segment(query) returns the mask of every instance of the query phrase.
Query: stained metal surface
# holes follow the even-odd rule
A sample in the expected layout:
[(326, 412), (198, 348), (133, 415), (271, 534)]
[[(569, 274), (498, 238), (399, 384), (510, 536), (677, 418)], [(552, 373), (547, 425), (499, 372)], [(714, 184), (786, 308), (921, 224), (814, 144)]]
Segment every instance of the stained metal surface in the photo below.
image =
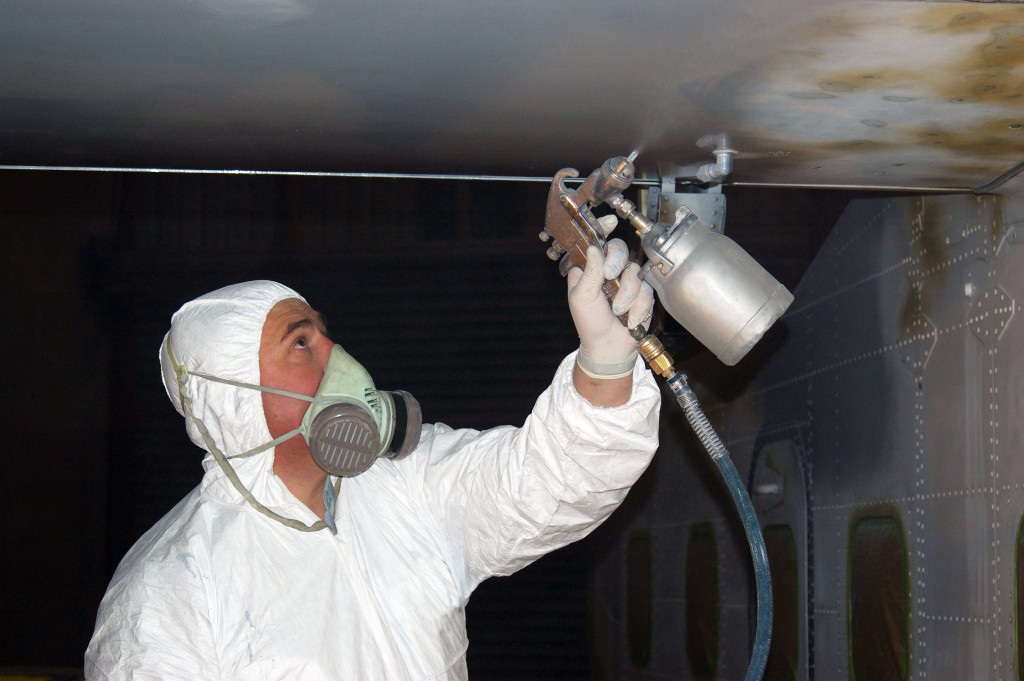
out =
[(982, 184), (1024, 159), (1024, 7), (1017, 3), (857, 2), (766, 0), (726, 3), (703, 0), (571, 4), (524, 0), (513, 3), (387, 1), (363, 6), (319, 0), (170, 0), (144, 3), (110, 0), (81, 3), (15, 0), (0, 8), (0, 164), (482, 174), (550, 175), (567, 164), (586, 168), (613, 154), (639, 149), (647, 171), (712, 160), (695, 142), (704, 134), (725, 132), (738, 151), (733, 178), (738, 181), (963, 187)]
[(876, 202), (844, 215), (801, 287), (802, 308), (791, 319), (794, 331), (815, 351), (796, 360), (794, 345), (775, 364), (761, 390), (797, 394), (778, 383), (778, 370), (788, 363), (791, 382), (798, 362), (803, 365), (795, 384), (805, 388), (798, 407), (794, 400), (772, 417), (795, 408), (810, 416), (814, 447), (808, 458), (814, 472), (810, 509), (819, 543), (816, 589), (817, 621), (822, 622), (816, 661), (824, 676), (846, 672), (839, 652), (848, 643), (848, 561), (843, 544), (853, 515), (886, 505), (897, 509), (906, 530), (909, 555), (912, 677), (1012, 679), (1014, 540), (1021, 522), (1024, 495), (1018, 483), (1023, 472), (1013, 443), (1020, 435), (1015, 396), (1024, 381), (1017, 359), (1022, 330), (1013, 317), (1024, 294), (1024, 280), (1019, 275), (1022, 251), (1007, 243), (1002, 201), (992, 197), (951, 197)]

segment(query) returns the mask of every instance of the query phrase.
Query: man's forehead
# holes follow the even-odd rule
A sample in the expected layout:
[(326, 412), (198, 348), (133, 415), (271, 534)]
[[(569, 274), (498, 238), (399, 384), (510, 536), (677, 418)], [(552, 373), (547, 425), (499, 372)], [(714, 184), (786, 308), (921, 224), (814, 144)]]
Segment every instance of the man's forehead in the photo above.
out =
[(309, 306), (306, 302), (296, 298), (289, 298), (280, 301), (271, 308), (264, 323), (264, 331), (286, 329), (300, 322), (307, 320), (323, 332), (325, 324), (323, 315)]
[(267, 318), (269, 321), (272, 317), (286, 314), (298, 314), (303, 313), (308, 314), (312, 313), (312, 308), (304, 301), (298, 298), (287, 298), (277, 302), (271, 309), (268, 314)]

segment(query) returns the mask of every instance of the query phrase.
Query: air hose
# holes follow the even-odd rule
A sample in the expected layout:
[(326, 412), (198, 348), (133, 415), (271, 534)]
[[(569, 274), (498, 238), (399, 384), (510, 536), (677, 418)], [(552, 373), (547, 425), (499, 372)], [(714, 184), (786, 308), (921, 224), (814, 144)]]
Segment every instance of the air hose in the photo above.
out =
[[(700, 224), (691, 211), (677, 211), (677, 223), (666, 229), (658, 226), (621, 195), (635, 178), (635, 151), (628, 157), (610, 158), (571, 193), (563, 181), (579, 176), (575, 169), (565, 168), (555, 175), (549, 191), (543, 242), (553, 241), (547, 256), (560, 262), (560, 271), (565, 276), (572, 267), (585, 267), (589, 245), (604, 247), (600, 234), (606, 233), (590, 208), (602, 202), (613, 208), (617, 216), (630, 222), (640, 236), (642, 246), (649, 259), (643, 270), (665, 304), (669, 299), (674, 305), (665, 309), (692, 332), (686, 322), (688, 305), (693, 301), (693, 291), (720, 287), (723, 276), (736, 295), (722, 303), (735, 303), (745, 298), (745, 303), (718, 317), (707, 300), (697, 301), (703, 312), (694, 320), (703, 332), (699, 337), (726, 364), (734, 364), (792, 301), (792, 295), (732, 241), (722, 242), (722, 250), (707, 251), (703, 267), (682, 266), (698, 247), (683, 237)], [(757, 596), (757, 623), (752, 657), (745, 680), (760, 681), (765, 669), (770, 646), (773, 614), (771, 580), (764, 540), (750, 499), (724, 446), (700, 408), (683, 374), (676, 372), (673, 360), (656, 336), (647, 333), (642, 325), (630, 328), (626, 314), (619, 317), (637, 343), (638, 350), (653, 371), (666, 379), (692, 426), (726, 482), (741, 518), (753, 559)], [(706, 167), (709, 180), (729, 173), (733, 153), (723, 138), (712, 139), (718, 164)], [(602, 289), (606, 297), (613, 301), (619, 288), (617, 280), (608, 280)], [(734, 316), (746, 314), (746, 322), (736, 328)], [(733, 335), (719, 333), (730, 328)], [(676, 317), (673, 308), (684, 314)], [(693, 274), (704, 269), (708, 274)]]
[[(685, 375), (675, 370), (672, 360), (659, 340), (651, 334), (638, 339), (638, 350), (654, 371), (665, 378), (690, 424), (724, 479), (740, 516), (749, 546), (755, 574), (757, 612), (754, 645), (744, 681), (760, 681), (765, 669), (770, 648), (773, 618), (773, 607), (771, 577), (764, 540), (752, 503), (726, 448), (701, 409), (695, 394), (689, 386)], [(636, 329), (630, 331), (639, 336)]]

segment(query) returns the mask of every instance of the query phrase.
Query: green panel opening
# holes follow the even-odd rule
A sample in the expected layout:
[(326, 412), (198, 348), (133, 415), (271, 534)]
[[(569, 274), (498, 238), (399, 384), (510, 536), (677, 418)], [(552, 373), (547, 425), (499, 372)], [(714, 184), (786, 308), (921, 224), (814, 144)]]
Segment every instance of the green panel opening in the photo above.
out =
[(646, 533), (636, 533), (631, 536), (627, 549), (627, 637), (630, 659), (634, 667), (641, 669), (646, 668), (650, 661), (653, 626), (653, 601), (651, 551), (650, 536)]
[(715, 677), (719, 650), (720, 612), (719, 581), (719, 570), (714, 525), (709, 521), (693, 524), (690, 530), (687, 544), (685, 585), (686, 605), (686, 648), (690, 669), (694, 678), (700, 681), (709, 681)]
[(855, 681), (906, 681), (909, 673), (909, 648), (908, 641), (910, 604), (909, 595), (908, 560), (904, 532), (897, 512), (875, 512), (856, 518), (851, 526), (849, 557), (849, 606), (850, 658), (852, 677)]
[(799, 569), (797, 549), (793, 531), (788, 525), (773, 525), (765, 528), (763, 534), (771, 573), (774, 613), (771, 646), (762, 681), (796, 681), (799, 659), (800, 622), (799, 603)]

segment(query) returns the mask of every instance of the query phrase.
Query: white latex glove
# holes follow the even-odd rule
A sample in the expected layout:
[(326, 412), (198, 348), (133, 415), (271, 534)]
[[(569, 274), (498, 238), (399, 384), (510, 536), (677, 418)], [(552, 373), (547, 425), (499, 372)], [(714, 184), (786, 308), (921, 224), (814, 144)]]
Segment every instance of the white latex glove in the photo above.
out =
[[(595, 246), (588, 247), (586, 269), (573, 268), (568, 274), (568, 294), (570, 311), (580, 338), (580, 351), (576, 361), (584, 372), (598, 378), (616, 378), (628, 375), (632, 372), (637, 354), (636, 342), (617, 316), (626, 313), (630, 328), (641, 325), (645, 328), (651, 317), (654, 300), (652, 287), (639, 279), (640, 267), (628, 261), (628, 249), (623, 241), (613, 238), (606, 243), (607, 255)], [(610, 306), (602, 290), (605, 279), (617, 279), (620, 283), (620, 288)]]

